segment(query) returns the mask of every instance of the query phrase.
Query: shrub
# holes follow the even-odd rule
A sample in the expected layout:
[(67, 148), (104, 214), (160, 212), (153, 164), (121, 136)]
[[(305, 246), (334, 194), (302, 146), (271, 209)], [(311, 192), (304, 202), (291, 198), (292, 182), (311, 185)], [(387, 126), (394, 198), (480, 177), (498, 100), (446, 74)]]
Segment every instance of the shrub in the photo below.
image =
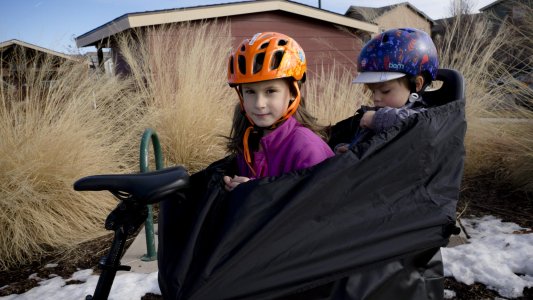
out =
[(364, 85), (360, 84), (352, 84), (352, 81), (355, 76), (352, 71), (335, 64), (330, 68), (322, 68), (313, 76), (309, 76), (308, 82), (304, 86), (304, 93), (306, 97), (306, 103), (311, 114), (318, 118), (319, 123), (323, 125), (332, 125), (353, 115), (358, 108), (363, 104), (370, 105), (370, 97), (364, 93)]
[[(442, 67), (453, 68), (462, 72), (466, 82), (466, 113), (468, 125), (465, 142), (466, 146), (465, 180), (467, 186), (481, 176), (485, 178), (493, 177), (495, 186), (517, 189), (529, 192), (533, 191), (533, 184), (530, 178), (533, 171), (533, 112), (523, 103), (530, 103), (533, 98), (533, 91), (525, 85), (519, 82), (511, 73), (515, 66), (505, 63), (516, 59), (501, 60), (503, 51), (505, 57), (513, 54), (509, 50), (528, 44), (521, 43), (521, 34), (531, 34), (523, 32), (518, 28), (507, 24), (495, 32), (491, 31), (490, 20), (485, 17), (478, 18), (476, 22), (462, 22), (461, 15), (448, 27), (443, 41), (437, 41)], [(531, 61), (524, 61), (526, 69), (532, 69)], [(532, 52), (531, 48), (522, 50)], [(531, 19), (531, 7), (528, 13)]]
[(57, 65), (45, 57), (41, 66), (36, 67), (22, 49), (13, 57), (16, 65), (29, 67), (19, 70), (23, 90), (0, 87), (0, 134), (2, 138), (0, 145), (0, 224), (2, 231), (0, 239), (0, 270), (28, 262), (53, 249), (67, 249), (80, 242), (101, 235), (104, 218), (117, 202), (106, 195), (96, 193), (80, 193), (73, 190), (74, 181), (84, 176), (109, 172), (129, 172), (133, 170), (132, 134), (136, 133), (135, 124), (138, 104), (135, 96), (128, 92), (129, 82), (89, 73), (85, 63), (67, 61)]
[(225, 140), (220, 136), (229, 135), (233, 108), (237, 103), (238, 99), (235, 93), (227, 84), (227, 64), (231, 43), (228, 23), (182, 23), (178, 25), (172, 25), (139, 30), (120, 38), (120, 50), (136, 83), (136, 88), (146, 102), (145, 125), (154, 128), (160, 137), (165, 157), (169, 164), (180, 164), (185, 166), (192, 172), (202, 169), (212, 162), (224, 156), (225, 152)]

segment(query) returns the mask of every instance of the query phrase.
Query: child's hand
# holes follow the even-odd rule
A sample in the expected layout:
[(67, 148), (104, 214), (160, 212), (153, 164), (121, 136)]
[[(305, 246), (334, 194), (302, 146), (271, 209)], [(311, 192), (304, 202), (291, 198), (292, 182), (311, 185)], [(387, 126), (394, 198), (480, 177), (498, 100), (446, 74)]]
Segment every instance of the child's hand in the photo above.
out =
[(236, 174), (233, 178), (226, 176), (223, 177), (223, 180), (225, 184), (225, 188), (227, 191), (231, 191), (237, 186), (242, 183), (246, 182), (250, 180), (250, 178), (241, 176), (236, 176)]
[(363, 114), (363, 115), (360, 122), (360, 127), (365, 128), (373, 128), (373, 120), (375, 113), (375, 111), (371, 110), (367, 111)]
[(343, 143), (336, 145), (334, 149), (335, 154), (339, 154), (347, 152), (349, 149), (349, 145), (351, 144), (346, 143)]

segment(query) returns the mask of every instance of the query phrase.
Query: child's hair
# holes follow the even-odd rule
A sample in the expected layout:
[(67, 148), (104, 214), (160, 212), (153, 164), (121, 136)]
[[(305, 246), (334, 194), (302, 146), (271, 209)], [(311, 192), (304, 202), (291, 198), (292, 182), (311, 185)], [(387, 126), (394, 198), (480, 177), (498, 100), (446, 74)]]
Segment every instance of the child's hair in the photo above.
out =
[(411, 92), (416, 92), (416, 84), (414, 80), (418, 75), (424, 77), (424, 85), (422, 91), (436, 79), (439, 61), (436, 48), (430, 36), (423, 31), (412, 28), (399, 28), (388, 30), (372, 38), (363, 48), (360, 53), (357, 66), (359, 74), (354, 80), (355, 83), (374, 83), (387, 81), (407, 76), (408, 86)]
[[(227, 149), (229, 153), (234, 154), (243, 153), (244, 149), (243, 140), (246, 129), (251, 125), (243, 112), (240, 104), (235, 105), (232, 127), (229, 138), (227, 136)], [(302, 125), (313, 131), (315, 134), (319, 135), (322, 139), (327, 140), (326, 127), (322, 126), (317, 123), (317, 118), (313, 117), (306, 108), (305, 99), (302, 95), (301, 98), (300, 103), (293, 117)], [(258, 135), (251, 134), (249, 144), (252, 151), (257, 151), (259, 140)], [(293, 85), (289, 84), (291, 95), (295, 94)], [(289, 81), (291, 79), (285, 79)]]
[(301, 97), (300, 87), (306, 78), (306, 58), (303, 50), (295, 40), (283, 34), (274, 32), (256, 33), (251, 39), (246, 39), (230, 54), (228, 65), (228, 84), (235, 89), (241, 102), (234, 115), (233, 125), (227, 145), (228, 151), (232, 153), (244, 153), (245, 159), (249, 164), (251, 160), (250, 152), (257, 150), (260, 135), (254, 134), (262, 129), (254, 126), (252, 119), (247, 116), (244, 108), (241, 88), (243, 84), (283, 78), (287, 81), (291, 94), (295, 98), (290, 103), (285, 114), (268, 129), (272, 129), (282, 122), (293, 116), (303, 125), (318, 133), (323, 132), (314, 119), (307, 111)]

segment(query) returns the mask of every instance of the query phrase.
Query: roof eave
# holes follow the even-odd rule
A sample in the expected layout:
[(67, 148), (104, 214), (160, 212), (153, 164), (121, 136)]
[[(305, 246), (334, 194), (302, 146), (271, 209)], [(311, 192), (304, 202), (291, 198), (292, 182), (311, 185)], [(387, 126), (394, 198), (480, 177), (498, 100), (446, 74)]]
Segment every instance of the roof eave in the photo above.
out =
[(479, 11), (484, 11), (506, 0), (498, 0), (496, 1), (495, 1), (485, 6), (480, 8)]
[(35, 45), (22, 41), (16, 39), (12, 39), (0, 43), (0, 48), (8, 47), (9, 46), (13, 45), (17, 45), (32, 49), (38, 51), (70, 60), (76, 60), (73, 56), (42, 47)]
[[(139, 27), (197, 20), (218, 18), (223, 17), (254, 13), (279, 10), (303, 16), (331, 22), (340, 25), (374, 33), (378, 32), (378, 26), (357, 20), (330, 12), (300, 4), (284, 1), (254, 1), (252, 2), (232, 3), (199, 7), (148, 12), (127, 14), (86, 33), (76, 38), (76, 43), (78, 47), (83, 47), (95, 45), (100, 41), (125, 30)], [(157, 14), (157, 18), (153, 16)]]
[(430, 22), (431, 22), (433, 26), (435, 23), (435, 21), (430, 17), (422, 11), (417, 8), (408, 2), (404, 2), (397, 5), (401, 5), (403, 4), (408, 6), (409, 7), (414, 11), (419, 14)]
[[(406, 5), (412, 10), (416, 13), (420, 15), (427, 20), (433, 25), (435, 24), (435, 21), (430, 17), (422, 11), (418, 9), (412, 5), (408, 2), (402, 2), (400, 3), (394, 4), (386, 6), (380, 7), (373, 7), (357, 6), (353, 6), (353, 5), (349, 7), (345, 14), (346, 15), (352, 11), (355, 11), (359, 9), (371, 9), (375, 11), (383, 10), (382, 12), (377, 15), (377, 17), (383, 16), (383, 15), (397, 7), (404, 5)], [(386, 11), (382, 9), (387, 8)]]
[(92, 46), (97, 44), (101, 41), (108, 37), (128, 29), (132, 28), (130, 24), (130, 14), (126, 14), (118, 18), (99, 27), (84, 34), (75, 38), (76, 44), (78, 48), (83, 47)]

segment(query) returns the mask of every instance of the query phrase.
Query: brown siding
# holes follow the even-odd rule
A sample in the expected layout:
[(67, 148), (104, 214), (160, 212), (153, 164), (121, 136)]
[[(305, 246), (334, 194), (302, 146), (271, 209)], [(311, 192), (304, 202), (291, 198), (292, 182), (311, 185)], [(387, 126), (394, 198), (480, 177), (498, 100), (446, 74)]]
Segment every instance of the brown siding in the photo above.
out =
[[(225, 19), (220, 18), (219, 21), (229, 21), (231, 25), (231, 37), (235, 48), (243, 39), (252, 37), (256, 33), (260, 32), (273, 31), (283, 33), (292, 37), (301, 45), (305, 52), (308, 63), (308, 75), (311, 76), (323, 67), (327, 70), (332, 64), (334, 60), (336, 64), (348, 68), (355, 74), (357, 57), (362, 46), (360, 38), (352, 31), (348, 28), (344, 28), (338, 27), (328, 22), (299, 16), (294, 14), (279, 11), (277, 12), (268, 12), (249, 14), (229, 17)], [(117, 50), (116, 46), (112, 46), (114, 51), (115, 67), (118, 74), (127, 73), (128, 69)]]
[(327, 67), (331, 65), (333, 61), (355, 71), (355, 65), (357, 56), (361, 48), (361, 40), (357, 37), (355, 33), (351, 32), (346, 28), (337, 27), (330, 23), (320, 21), (283, 12), (266, 12), (237, 16), (230, 18), (233, 43), (235, 47), (245, 38), (249, 38), (258, 32), (273, 31), (283, 33), (288, 35), (295, 39), (302, 47), (305, 51), (308, 62), (308, 72), (310, 75), (314, 73), (323, 66)]

